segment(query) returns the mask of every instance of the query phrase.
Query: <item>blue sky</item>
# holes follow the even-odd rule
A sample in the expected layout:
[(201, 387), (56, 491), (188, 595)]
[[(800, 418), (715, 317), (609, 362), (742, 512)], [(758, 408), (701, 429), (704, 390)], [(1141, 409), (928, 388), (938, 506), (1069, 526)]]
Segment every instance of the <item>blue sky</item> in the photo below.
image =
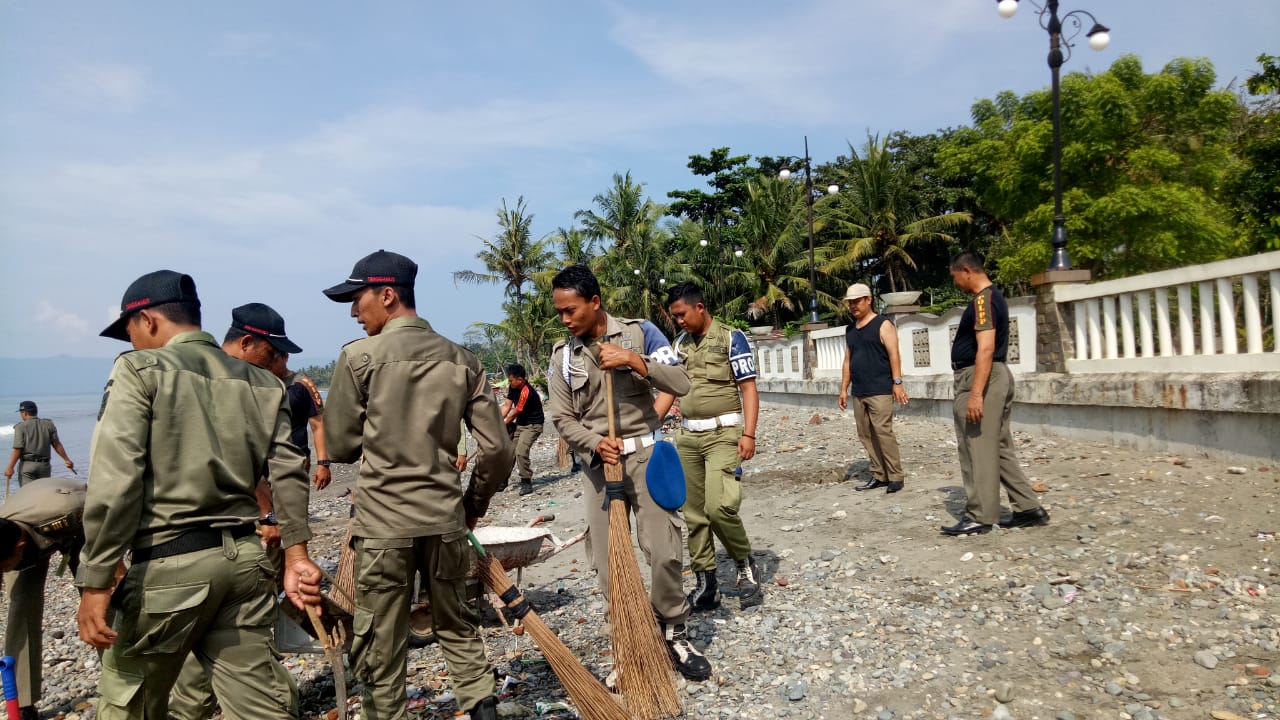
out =
[[(539, 236), (566, 225), (617, 172), (629, 170), (661, 202), (667, 190), (700, 184), (686, 169), (687, 156), (721, 145), (749, 154), (799, 155), (807, 133), (815, 160), (829, 160), (871, 132), (928, 131), (967, 123), (972, 102), (1008, 89), (1021, 93), (1048, 85), (1047, 39), (1028, 0), (1012, 20), (999, 18), (992, 0), (797, 0), (793, 2), (379, 2), (71, 3), (54, 0), (0, 1), (0, 260), (8, 285), (0, 316), (1, 357), (110, 356), (126, 348), (96, 335), (110, 320), (128, 283), (144, 272), (165, 267), (193, 274), (204, 300), (206, 327), (220, 336), (235, 305), (258, 300), (280, 309), (306, 358), (329, 358), (360, 332), (345, 307), (325, 300), (319, 290), (345, 278), (356, 258), (382, 247), (417, 260), (419, 311), (446, 335), (459, 340), (471, 321), (500, 319), (498, 289), (453, 286), (450, 271), (474, 267), (481, 240), (495, 233), (494, 207), (525, 195)], [(1081, 42), (1067, 70), (1104, 69), (1122, 53), (1136, 53), (1151, 72), (1175, 56), (1208, 56), (1224, 84), (1253, 72), (1260, 52), (1280, 53), (1280, 2), (1244, 0), (1208, 5), (1190, 0), (1063, 0), (1063, 10), (1086, 8), (1112, 29), (1112, 47), (1098, 54)]]

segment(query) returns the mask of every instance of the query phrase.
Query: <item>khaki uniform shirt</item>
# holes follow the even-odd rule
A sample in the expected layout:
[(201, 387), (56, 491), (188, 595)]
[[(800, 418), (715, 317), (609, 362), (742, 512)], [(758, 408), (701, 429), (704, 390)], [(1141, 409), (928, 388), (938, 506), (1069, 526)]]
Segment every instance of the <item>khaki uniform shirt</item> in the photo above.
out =
[[(655, 326), (647, 321), (616, 318), (610, 315), (607, 319), (606, 335), (601, 340), (639, 353), (645, 360), (649, 377), (643, 378), (629, 370), (614, 370), (614, 389), (617, 407), (616, 432), (619, 439), (651, 433), (662, 423), (653, 408), (655, 389), (682, 397), (690, 388), (689, 374), (678, 363), (668, 341)], [(571, 447), (590, 454), (608, 434), (608, 420), (604, 395), (604, 373), (597, 364), (596, 355), (576, 336), (554, 345), (548, 376), (549, 400), (553, 425)]]
[(21, 450), (23, 455), (32, 455), (41, 457), (47, 461), (51, 454), (51, 447), (58, 439), (56, 427), (51, 420), (36, 417), (32, 417), (14, 425), (14, 433), (13, 448)]
[(290, 421), (285, 386), (272, 373), (226, 355), (210, 334), (195, 330), (174, 336), (163, 348), (125, 353), (117, 358), (106, 388), (91, 447), (90, 478), (84, 521), (87, 538), (77, 578), (81, 587), (110, 588), (116, 563), (133, 547), (148, 547), (170, 541), (189, 529), (234, 527), (255, 521), (260, 516), (253, 488), (264, 472), (269, 476), (284, 547), (308, 541), (307, 510), (310, 492), (302, 453), (289, 441)]
[(720, 415), (742, 411), (742, 402), (736, 383), (755, 377), (754, 361), (745, 337), (734, 338), (735, 333), (742, 334), (717, 320), (712, 320), (706, 334), (696, 341), (694, 337), (684, 332), (677, 338), (675, 349), (678, 357), (689, 373), (692, 388), (680, 401), (681, 415), (693, 419), (709, 419)]
[[(337, 462), (355, 462), (363, 455), (358, 477), (356, 511), (351, 531), (355, 537), (391, 539), (443, 535), (465, 530), (464, 516), (482, 516), (499, 483), (509, 475), (515, 454), (479, 360), (471, 352), (434, 332), (425, 318), (409, 317), (389, 320), (380, 333), (345, 345), (336, 364), (325, 411), (325, 440), (330, 458)], [(477, 443), (475, 462), (465, 496), (454, 464), (461, 437), (462, 420)]]
[(82, 523), (86, 494), (86, 485), (77, 480), (58, 478), (46, 478), (30, 482), (18, 490), (0, 506), (0, 517), (14, 522), (26, 533), (38, 556), (46, 556), (59, 549), (65, 551), (79, 544), (84, 539), (84, 528)]

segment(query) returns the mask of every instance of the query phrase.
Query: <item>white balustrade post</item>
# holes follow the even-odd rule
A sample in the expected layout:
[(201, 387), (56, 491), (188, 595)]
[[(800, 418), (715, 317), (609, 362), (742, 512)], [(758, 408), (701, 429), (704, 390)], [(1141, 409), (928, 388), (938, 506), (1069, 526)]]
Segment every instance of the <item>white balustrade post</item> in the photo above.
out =
[(1269, 271), (1268, 280), (1270, 299), (1270, 303), (1273, 325), (1273, 352), (1280, 353), (1280, 271)]
[(1118, 296), (1120, 327), (1124, 358), (1132, 358), (1136, 356), (1136, 348), (1133, 319), (1132, 294), (1125, 293)]
[(1118, 357), (1118, 351), (1116, 331), (1116, 319), (1115, 304), (1116, 298), (1109, 296), (1101, 298), (1103, 330), (1105, 341), (1105, 358), (1113, 359)]
[(1173, 348), (1168, 292), (1166, 288), (1155, 288), (1157, 329), (1159, 338), (1160, 356), (1168, 357), (1174, 355)]
[(1083, 302), (1072, 303), (1074, 332), (1075, 340), (1076, 360), (1083, 360), (1088, 359), (1088, 352), (1089, 346), (1087, 340), (1085, 311), (1084, 313), (1085, 303)]
[(1252, 354), (1263, 352), (1263, 343), (1261, 317), (1257, 276), (1252, 274), (1247, 274), (1242, 277), (1242, 301), (1246, 339), (1246, 352)]
[(1089, 357), (1093, 359), (1102, 359), (1104, 355), (1104, 349), (1102, 344), (1100, 326), (1100, 303), (1098, 299), (1091, 299), (1086, 301), (1088, 334), (1090, 350)]
[(1184, 284), (1177, 286), (1177, 295), (1179, 330), (1179, 350), (1181, 355), (1194, 355), (1195, 351), (1192, 295), (1190, 286)]
[(1222, 327), (1222, 348), (1224, 354), (1233, 355), (1238, 353), (1238, 340), (1235, 319), (1235, 306), (1232, 281), (1228, 278), (1218, 278), (1216, 282), (1219, 316), (1219, 320)]
[(1215, 324), (1213, 308), (1214, 304), (1213, 286), (1211, 282), (1200, 282), (1199, 287), (1199, 310), (1201, 349), (1201, 355), (1214, 355), (1216, 351), (1215, 339), (1217, 334)]
[(1138, 307), (1138, 315), (1141, 351), (1143, 357), (1155, 357), (1152, 323), (1150, 292), (1145, 290), (1137, 293)]

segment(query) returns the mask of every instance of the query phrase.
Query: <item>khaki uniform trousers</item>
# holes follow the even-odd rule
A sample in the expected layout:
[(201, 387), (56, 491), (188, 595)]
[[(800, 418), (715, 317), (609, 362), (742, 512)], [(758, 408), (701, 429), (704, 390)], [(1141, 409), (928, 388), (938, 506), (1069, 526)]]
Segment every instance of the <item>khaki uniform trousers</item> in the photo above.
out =
[(905, 479), (900, 458), (899, 446), (893, 429), (894, 409), (894, 399), (892, 395), (854, 396), (853, 404), (858, 435), (869, 458), (870, 472), (873, 478), (882, 482), (901, 482)]
[(5, 573), (4, 584), (7, 589), (9, 606), (4, 636), (4, 654), (15, 658), (15, 673), (20, 707), (33, 706), (42, 694), (42, 652), (44, 595), (50, 557), (46, 555), (32, 566), (21, 571)]
[(966, 513), (970, 519), (982, 524), (997, 524), (1000, 514), (1000, 487), (1004, 486), (1014, 512), (1036, 509), (1040, 504), (1020, 466), (1010, 427), (1010, 420), (1015, 391), (1013, 377), (1005, 363), (994, 362), (984, 395), (982, 420), (976, 424), (967, 422), (967, 408), (975, 369), (970, 367), (956, 372), (954, 383), (955, 397), (953, 411), (963, 482), (966, 493)]
[(741, 425), (698, 432), (682, 428), (677, 432), (676, 445), (685, 475), (687, 498), (682, 511), (689, 531), (688, 544), (691, 568), (696, 571), (714, 571), (716, 566), (713, 536), (719, 539), (726, 552), (735, 560), (745, 559), (751, 554), (751, 545), (739, 513), (742, 497), (741, 478), (735, 472), (741, 462), (738, 452), (738, 443), (743, 431)]
[(362, 720), (404, 720), (407, 711), (406, 668), (410, 606), (413, 599), (414, 573), (419, 573), (430, 602), (434, 632), (446, 661), (459, 708), (464, 712), (495, 692), (495, 682), (479, 631), (480, 614), (467, 599), (466, 577), (472, 563), (472, 550), (464, 531), (449, 535), (391, 539), (359, 538), (355, 541), (356, 596), (350, 657), (355, 677), (363, 683)]
[(105, 720), (166, 720), (170, 692), (186, 657), (193, 652), (209, 676), (228, 720), (297, 719), (297, 687), (281, 662), (272, 640), (272, 625), (275, 615), (275, 572), (255, 535), (236, 540), (224, 531), (223, 546), (134, 564), (114, 594), (116, 643), (103, 654), (96, 717)]
[(39, 479), (51, 477), (51, 464), (48, 460), (43, 462), (35, 461), (21, 460), (18, 474), (19, 484), (20, 487), (28, 483)]
[[(661, 621), (668, 624), (683, 624), (690, 612), (683, 588), (683, 540), (684, 522), (676, 512), (666, 510), (657, 505), (650, 495), (645, 480), (645, 473), (652, 450), (651, 446), (622, 457), (624, 486), (637, 531), (638, 544), (651, 569), (650, 600)], [(608, 604), (609, 588), (609, 514), (606, 495), (603, 464), (591, 464), (586, 467), (583, 476), (584, 500), (589, 532), (592, 564), (598, 575), (599, 584)]]
[(529, 425), (517, 426), (514, 438), (516, 449), (516, 455), (519, 471), (520, 482), (532, 482), (533, 472), (530, 457), (533, 444), (543, 433), (544, 425)]
[[(193, 652), (187, 657), (171, 692), (168, 711), (169, 720), (206, 720), (213, 716), (217, 706), (217, 702), (210, 675)], [(283, 550), (275, 547), (269, 547), (264, 550), (267, 560), (275, 569), (277, 582), (275, 588), (277, 597), (283, 585)], [(277, 613), (280, 607), (276, 602)], [(296, 705), (292, 711), (297, 712)], [(282, 602), (292, 602), (286, 599)]]

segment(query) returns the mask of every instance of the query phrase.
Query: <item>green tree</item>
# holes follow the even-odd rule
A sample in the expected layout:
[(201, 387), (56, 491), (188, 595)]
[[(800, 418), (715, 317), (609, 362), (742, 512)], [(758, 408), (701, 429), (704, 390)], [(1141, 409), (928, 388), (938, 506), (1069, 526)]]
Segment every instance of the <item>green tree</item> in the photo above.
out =
[[(1233, 161), (1230, 139), (1244, 108), (1232, 92), (1213, 89), (1216, 78), (1211, 64), (1205, 59), (1174, 59), (1156, 74), (1145, 74), (1137, 57), (1121, 57), (1101, 74), (1070, 73), (1062, 81), (1062, 175), (1070, 254), (1076, 266), (1090, 270), (1100, 279), (1220, 259), (1246, 251), (1235, 238), (1228, 208), (1219, 198), (1219, 189)], [(1036, 91), (1021, 98), (1007, 92), (973, 105), (974, 127), (957, 130), (938, 153), (943, 166), (951, 175), (971, 174), (979, 201), (1008, 231), (993, 238), (991, 249), (1003, 284), (1018, 284), (1045, 267), (1051, 254), (1052, 194), (1051, 98), (1048, 91)]]
[(1239, 162), (1233, 167), (1224, 184), (1224, 195), (1232, 208), (1246, 247), (1254, 251), (1280, 250), (1280, 57), (1264, 55), (1257, 56), (1261, 69), (1246, 80), (1246, 87), (1253, 98), (1247, 117), (1242, 124), (1238, 141)]
[(525, 285), (532, 282), (534, 274), (546, 268), (553, 258), (544, 240), (534, 241), (529, 233), (533, 218), (521, 195), (514, 208), (509, 208), (505, 197), (497, 211), (499, 233), (492, 239), (483, 241), (484, 247), (476, 256), (484, 265), (486, 272), (467, 270), (454, 271), (452, 275), (455, 283), (484, 284), (499, 284), (504, 286), (504, 294), (515, 299), (518, 305), (523, 299)]
[[(750, 183), (741, 226), (744, 254), (742, 263), (730, 275), (729, 280), (745, 289), (748, 297), (747, 313), (750, 318), (769, 317), (775, 327), (782, 327), (785, 318), (802, 315), (809, 289), (807, 247), (807, 213), (804, 184), (780, 179), (775, 176), (763, 175)], [(827, 308), (835, 308), (835, 300), (829, 295), (819, 292), (819, 299)]]
[(913, 186), (904, 166), (896, 162), (887, 137), (869, 136), (861, 154), (850, 144), (850, 155), (837, 161), (832, 171), (842, 190), (825, 205), (828, 224), (837, 239), (830, 242), (823, 270), (828, 273), (872, 279), (882, 277), (891, 292), (910, 288), (909, 271), (917, 266), (911, 254), (917, 248), (932, 244), (945, 246), (955, 238), (947, 232), (971, 222), (971, 214), (962, 211), (933, 214), (926, 198)]
[(614, 174), (611, 189), (593, 196), (594, 210), (581, 210), (575, 213), (575, 219), (582, 224), (583, 230), (590, 239), (622, 249), (638, 238), (643, 238), (650, 234), (664, 210), (644, 196), (643, 185), (633, 181), (629, 171), (624, 174)]

